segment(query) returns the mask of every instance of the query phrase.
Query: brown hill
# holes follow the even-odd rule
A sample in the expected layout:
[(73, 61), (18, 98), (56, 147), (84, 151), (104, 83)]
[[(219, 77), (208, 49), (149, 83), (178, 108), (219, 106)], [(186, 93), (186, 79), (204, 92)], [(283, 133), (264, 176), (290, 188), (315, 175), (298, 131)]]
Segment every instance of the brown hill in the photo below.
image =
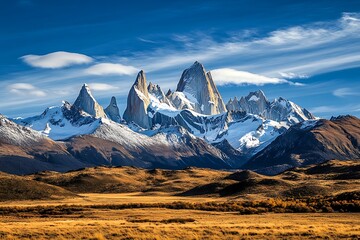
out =
[(132, 167), (98, 167), (79, 170), (66, 173), (46, 172), (35, 174), (28, 177), (35, 180), (62, 187), (70, 191), (77, 193), (117, 193), (138, 192), (144, 194), (157, 194), (191, 196), (220, 196), (234, 198), (258, 199), (272, 197), (304, 197), (321, 195), (324, 196), (333, 195), (349, 191), (360, 191), (360, 181), (359, 176), (360, 161), (355, 160), (349, 161), (333, 160), (322, 164), (299, 168), (294, 168), (275, 176), (265, 176), (248, 170), (233, 172), (195, 168), (189, 168), (182, 170), (163, 170), (157, 169), (149, 170)]
[(214, 182), (198, 186), (180, 194), (185, 196), (198, 195), (209, 195), (213, 194), (223, 196), (228, 196), (252, 198), (271, 197), (301, 197), (334, 195), (339, 193), (356, 190), (360, 191), (360, 161), (354, 160), (343, 161), (339, 160), (333, 160), (317, 165), (313, 165), (306, 167), (292, 169), (275, 176), (266, 176), (247, 170), (234, 172), (224, 178)]
[(136, 192), (152, 192), (175, 193), (181, 192), (207, 183), (220, 180), (229, 174), (227, 172), (207, 169), (193, 168), (188, 168), (184, 170), (165, 170), (157, 169), (149, 170), (132, 167), (97, 167), (64, 173), (46, 172), (35, 174), (30, 177), (33, 179), (55, 185), (60, 186), (71, 191), (78, 193), (113, 193)]
[(0, 172), (0, 201), (21, 200), (28, 200), (51, 199), (56, 199), (68, 197), (73, 197), (77, 195), (60, 187), (55, 186), (51, 185), (45, 183), (32, 180), (25, 177), (8, 174)]

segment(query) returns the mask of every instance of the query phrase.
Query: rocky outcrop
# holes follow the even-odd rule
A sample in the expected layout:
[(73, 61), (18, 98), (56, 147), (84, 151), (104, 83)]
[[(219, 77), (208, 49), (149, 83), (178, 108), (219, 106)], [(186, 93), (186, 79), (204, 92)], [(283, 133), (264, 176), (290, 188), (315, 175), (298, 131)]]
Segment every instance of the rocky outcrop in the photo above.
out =
[(119, 109), (117, 105), (116, 98), (113, 96), (111, 99), (110, 103), (106, 109), (105, 110), (106, 115), (113, 121), (119, 123), (121, 122), (121, 117), (119, 111)]
[(167, 95), (167, 97), (171, 103), (176, 109), (183, 110), (191, 110), (197, 112), (196, 108), (196, 104), (194, 104), (198, 101), (193, 99), (195, 98), (191, 97), (194, 101), (190, 101), (186, 95), (182, 92), (178, 92), (176, 91)]
[(87, 113), (92, 116), (96, 118), (98, 118), (102, 117), (106, 118), (106, 115), (102, 107), (103, 106), (100, 106), (92, 95), (89, 86), (86, 84), (84, 84), (81, 89), (79, 94), (76, 100), (73, 105)]
[(307, 110), (301, 107), (290, 101), (280, 97), (275, 99), (271, 102), (267, 99), (263, 91), (260, 90), (255, 92), (251, 92), (245, 97), (241, 97), (239, 101), (235, 96), (234, 100), (230, 99), (226, 106), (227, 110), (233, 112), (240, 111), (244, 111), (247, 113), (258, 115), (264, 118), (279, 122), (284, 121), (291, 125), (297, 123), (310, 119), (315, 119), (315, 116), (313, 115)]
[(133, 122), (141, 127), (146, 129), (151, 127), (148, 115), (147, 114), (147, 109), (150, 103), (150, 97), (148, 92), (145, 73), (141, 70), (138, 74), (135, 82), (131, 88), (128, 95), (127, 102), (127, 107), (124, 113), (123, 118), (129, 123)]
[(226, 105), (226, 109), (230, 112), (241, 111), (245, 111), (241, 108), (240, 103), (237, 98), (238, 97), (234, 97), (234, 99), (233, 101), (230, 97), (230, 99)]
[(172, 105), (168, 98), (167, 98), (162, 90), (159, 85), (155, 84), (154, 84), (150, 82), (148, 86), (148, 90), (149, 94), (150, 94), (157, 99), (160, 103), (164, 103), (170, 106), (172, 106)]
[(217, 89), (215, 85), (210, 72), (206, 72), (204, 67), (200, 62), (195, 62), (192, 66), (184, 71), (179, 82), (177, 86), (176, 92), (182, 93), (182, 95), (178, 94), (171, 97), (175, 106), (179, 109), (190, 109), (190, 105), (193, 110), (199, 113), (207, 115), (212, 115), (226, 112), (226, 108), (220, 94)]

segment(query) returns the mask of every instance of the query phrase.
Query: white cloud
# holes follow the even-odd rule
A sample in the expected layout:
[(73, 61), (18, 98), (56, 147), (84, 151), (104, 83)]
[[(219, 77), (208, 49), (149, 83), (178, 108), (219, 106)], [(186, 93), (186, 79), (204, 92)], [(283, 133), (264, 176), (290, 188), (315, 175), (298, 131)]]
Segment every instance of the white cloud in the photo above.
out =
[(31, 66), (41, 68), (48, 68), (53, 69), (67, 67), (73, 65), (89, 63), (93, 61), (93, 59), (92, 58), (82, 54), (66, 52), (62, 51), (57, 51), (59, 52), (55, 52), (44, 55), (26, 55), (21, 57), (20, 60), (21, 59), (26, 63)]
[(288, 83), (292, 83), (284, 79), (267, 77), (261, 75), (248, 72), (235, 70), (236, 69), (226, 68), (222, 68), (220, 69), (216, 69), (211, 71), (212, 77), (213, 75), (214, 80), (218, 85), (235, 84), (240, 85), (244, 84), (257, 85), (259, 86), (267, 84), (277, 84)]
[(139, 70), (132, 66), (123, 65), (121, 64), (107, 63), (101, 63), (90, 67), (85, 70), (85, 73), (92, 75), (132, 75), (137, 73), (138, 71)]
[(26, 83), (15, 83), (17, 84), (12, 84), (8, 86), (9, 89), (11, 93), (14, 93), (20, 95), (27, 96), (25, 95), (30, 95), (38, 97), (43, 97), (47, 95), (45, 92), (38, 88), (30, 84)]
[(117, 89), (118, 87), (108, 84), (104, 83), (90, 83), (89, 85), (91, 90), (100, 91), (106, 91), (114, 89)]
[(309, 78), (309, 76), (305, 74), (299, 74), (291, 72), (279, 72), (280, 76), (286, 79), (304, 79)]
[(334, 89), (333, 94), (334, 96), (341, 97), (349, 96), (360, 95), (360, 93), (349, 88), (340, 88), (335, 90)]

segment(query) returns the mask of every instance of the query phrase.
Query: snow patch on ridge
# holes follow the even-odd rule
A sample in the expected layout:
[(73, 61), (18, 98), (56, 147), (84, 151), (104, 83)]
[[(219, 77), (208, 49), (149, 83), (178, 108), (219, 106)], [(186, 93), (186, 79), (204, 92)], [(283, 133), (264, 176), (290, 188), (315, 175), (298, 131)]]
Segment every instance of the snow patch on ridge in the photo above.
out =
[(97, 129), (100, 124), (101, 119), (97, 119), (89, 123), (81, 125), (74, 124), (64, 116), (63, 112), (61, 107), (49, 107), (41, 115), (24, 119), (20, 118), (13, 119), (13, 121), (17, 123), (31, 128), (45, 135), (54, 140), (65, 140), (75, 136), (89, 134), (93, 132)]

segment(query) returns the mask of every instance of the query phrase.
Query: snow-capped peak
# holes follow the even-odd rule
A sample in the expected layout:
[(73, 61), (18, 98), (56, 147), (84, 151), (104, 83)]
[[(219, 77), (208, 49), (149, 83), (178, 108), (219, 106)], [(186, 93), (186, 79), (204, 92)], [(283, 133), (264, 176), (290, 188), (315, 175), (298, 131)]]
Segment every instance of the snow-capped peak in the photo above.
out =
[(74, 136), (88, 134), (92, 133), (100, 124), (100, 119), (97, 119), (82, 111), (75, 106), (73, 106), (65, 101), (61, 107), (49, 107), (40, 115), (23, 119), (17, 118), (12, 120), (16, 123), (31, 128), (49, 137), (54, 140), (64, 140), (70, 138)]

